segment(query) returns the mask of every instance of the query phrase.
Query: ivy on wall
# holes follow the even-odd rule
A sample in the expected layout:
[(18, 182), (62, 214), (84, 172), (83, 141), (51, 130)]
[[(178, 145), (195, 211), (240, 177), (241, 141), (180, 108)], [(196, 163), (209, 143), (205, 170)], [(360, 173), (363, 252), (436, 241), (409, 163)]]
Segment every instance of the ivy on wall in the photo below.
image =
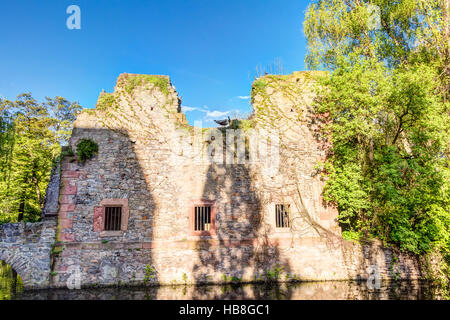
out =
[(76, 149), (77, 147), (76, 153), (79, 160), (79, 161), (83, 163), (94, 156), (98, 153), (98, 144), (90, 139), (82, 138), (77, 144)]

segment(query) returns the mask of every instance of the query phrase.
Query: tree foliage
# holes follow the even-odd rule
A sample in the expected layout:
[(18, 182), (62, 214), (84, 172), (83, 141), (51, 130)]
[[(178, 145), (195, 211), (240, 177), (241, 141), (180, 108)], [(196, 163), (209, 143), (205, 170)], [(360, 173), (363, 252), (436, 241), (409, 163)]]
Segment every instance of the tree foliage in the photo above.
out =
[(375, 236), (404, 250), (416, 253), (423, 253), (438, 247), (450, 258), (450, 238), (449, 101), (450, 87), (448, 15), (448, 2), (439, 0), (359, 1), (318, 0), (312, 3), (307, 11), (304, 27), (308, 42), (308, 53), (306, 61), (310, 68), (330, 71), (319, 82), (316, 112), (326, 115), (332, 120), (325, 130), (329, 136), (332, 144), (328, 159), (323, 165), (323, 171), (328, 177), (324, 193), (327, 200), (336, 204), (339, 211), (339, 220), (344, 230), (354, 234)]
[(77, 103), (72, 103), (61, 97), (56, 97), (52, 99), (47, 97), (45, 102), (39, 102), (32, 97), (30, 93), (19, 94), (16, 101), (0, 100), (0, 110), (1, 114), (0, 123), (0, 223), (23, 220), (32, 221), (39, 219), (44, 202), (45, 192), (49, 179), (53, 161), (61, 151), (60, 145), (66, 143), (70, 135), (72, 122), (82, 107)]

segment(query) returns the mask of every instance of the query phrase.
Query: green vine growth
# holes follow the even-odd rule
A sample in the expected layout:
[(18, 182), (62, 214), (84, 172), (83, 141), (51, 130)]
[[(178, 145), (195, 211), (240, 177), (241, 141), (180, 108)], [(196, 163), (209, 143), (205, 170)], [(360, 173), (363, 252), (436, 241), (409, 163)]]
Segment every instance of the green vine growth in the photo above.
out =
[(155, 279), (156, 277), (156, 269), (152, 266), (148, 264), (147, 264), (145, 268), (144, 284), (146, 284), (151, 280)]
[(143, 86), (147, 84), (151, 84), (154, 86), (159, 88), (164, 95), (168, 96), (169, 92), (169, 88), (170, 84), (168, 79), (164, 77), (160, 76), (150, 75), (128, 75), (126, 78), (125, 90), (128, 94), (132, 94), (133, 91), (138, 87)]
[(83, 138), (78, 143), (76, 147), (77, 147), (76, 153), (78, 158), (80, 162), (84, 163), (87, 160), (91, 158), (98, 153), (98, 144), (95, 142), (89, 139)]

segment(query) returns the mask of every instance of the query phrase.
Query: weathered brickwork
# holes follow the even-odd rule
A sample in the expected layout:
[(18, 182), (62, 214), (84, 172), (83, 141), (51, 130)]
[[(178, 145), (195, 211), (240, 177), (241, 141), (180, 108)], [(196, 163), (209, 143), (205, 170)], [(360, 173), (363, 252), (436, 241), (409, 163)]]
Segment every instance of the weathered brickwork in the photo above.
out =
[[(18, 271), (27, 288), (110, 285), (157, 284), (192, 284), (229, 281), (260, 281), (276, 276), (277, 280), (323, 280), (364, 279), (377, 273), (384, 279), (415, 279), (424, 277), (416, 258), (373, 243), (362, 245), (345, 241), (341, 238), (336, 209), (325, 204), (321, 194), (325, 182), (315, 170), (317, 162), (324, 159), (329, 143), (319, 131), (325, 122), (312, 114), (314, 73), (297, 72), (288, 76), (266, 76), (256, 80), (252, 90), (253, 115), (247, 120), (233, 120), (229, 127), (238, 130), (224, 134), (223, 130), (190, 127), (181, 109), (181, 102), (168, 77), (123, 74), (118, 79), (114, 93), (101, 93), (96, 110), (86, 110), (75, 120), (70, 145), (75, 152), (79, 140), (88, 137), (99, 145), (98, 154), (83, 163), (74, 156), (65, 157), (53, 173), (42, 222), (35, 224), (12, 224), (0, 226), (0, 257)], [(203, 229), (195, 230), (197, 208), (211, 206)], [(120, 208), (121, 218), (113, 228), (107, 227), (109, 207)], [(288, 225), (280, 220), (280, 212), (278, 208), (288, 208)], [(258, 147), (254, 158), (255, 140)], [(50, 255), (52, 244), (56, 247)], [(48, 218), (57, 213), (57, 218)]]
[[(324, 182), (313, 168), (325, 155), (327, 143), (319, 133), (321, 122), (311, 113), (313, 73), (295, 73), (289, 76), (267, 76), (256, 81), (251, 92), (254, 112), (250, 120), (242, 121), (238, 127), (245, 131), (247, 126), (268, 136), (279, 136), (279, 156), (277, 170), (271, 170), (271, 164), (264, 159), (251, 163), (232, 164), (229, 157), (225, 163), (200, 162), (193, 148), (197, 143), (212, 154), (231, 147), (215, 144), (223, 139), (219, 130), (199, 130), (203, 133), (201, 141), (193, 139), (198, 129), (188, 125), (180, 108), (180, 100), (168, 77), (156, 76), (120, 75), (114, 93), (101, 95), (96, 110), (83, 112), (76, 120), (70, 144), (75, 151), (79, 139), (88, 138), (100, 145), (98, 154), (83, 164), (74, 157), (66, 157), (62, 164), (59, 224), (63, 251), (55, 260), (52, 286), (65, 287), (75, 267), (80, 269), (81, 285), (138, 284), (144, 281), (152, 283), (185, 283), (220, 282), (227, 276), (249, 281), (263, 279), (271, 271), (282, 268), (283, 277), (305, 280), (323, 280), (367, 278), (374, 264), (382, 277), (419, 278), (423, 276), (414, 257), (398, 253), (374, 243), (364, 246), (343, 241), (336, 221), (337, 209), (325, 205), (321, 196)], [(213, 203), (215, 229), (202, 235), (192, 232), (193, 203)], [(127, 217), (120, 230), (104, 231), (104, 203), (116, 204), (124, 208), (126, 202)], [(275, 207), (276, 203), (290, 206), (290, 228), (276, 228)], [(269, 138), (268, 148), (275, 142)]]
[(51, 268), (51, 248), (55, 241), (56, 220), (47, 218), (43, 222), (35, 223), (13, 223), (0, 225), (0, 259), (7, 263), (18, 273), (22, 280), (25, 288), (45, 288), (49, 286), (49, 280)]

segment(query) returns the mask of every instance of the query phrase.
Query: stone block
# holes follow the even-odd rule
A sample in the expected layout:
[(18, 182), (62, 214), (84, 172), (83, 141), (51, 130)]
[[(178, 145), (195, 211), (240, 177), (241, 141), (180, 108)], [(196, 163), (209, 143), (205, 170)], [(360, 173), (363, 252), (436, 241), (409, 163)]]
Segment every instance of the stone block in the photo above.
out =
[(60, 212), (70, 212), (75, 210), (76, 206), (75, 204), (62, 204), (60, 207)]
[(74, 185), (65, 185), (62, 191), (62, 195), (76, 195), (77, 193), (77, 187)]

